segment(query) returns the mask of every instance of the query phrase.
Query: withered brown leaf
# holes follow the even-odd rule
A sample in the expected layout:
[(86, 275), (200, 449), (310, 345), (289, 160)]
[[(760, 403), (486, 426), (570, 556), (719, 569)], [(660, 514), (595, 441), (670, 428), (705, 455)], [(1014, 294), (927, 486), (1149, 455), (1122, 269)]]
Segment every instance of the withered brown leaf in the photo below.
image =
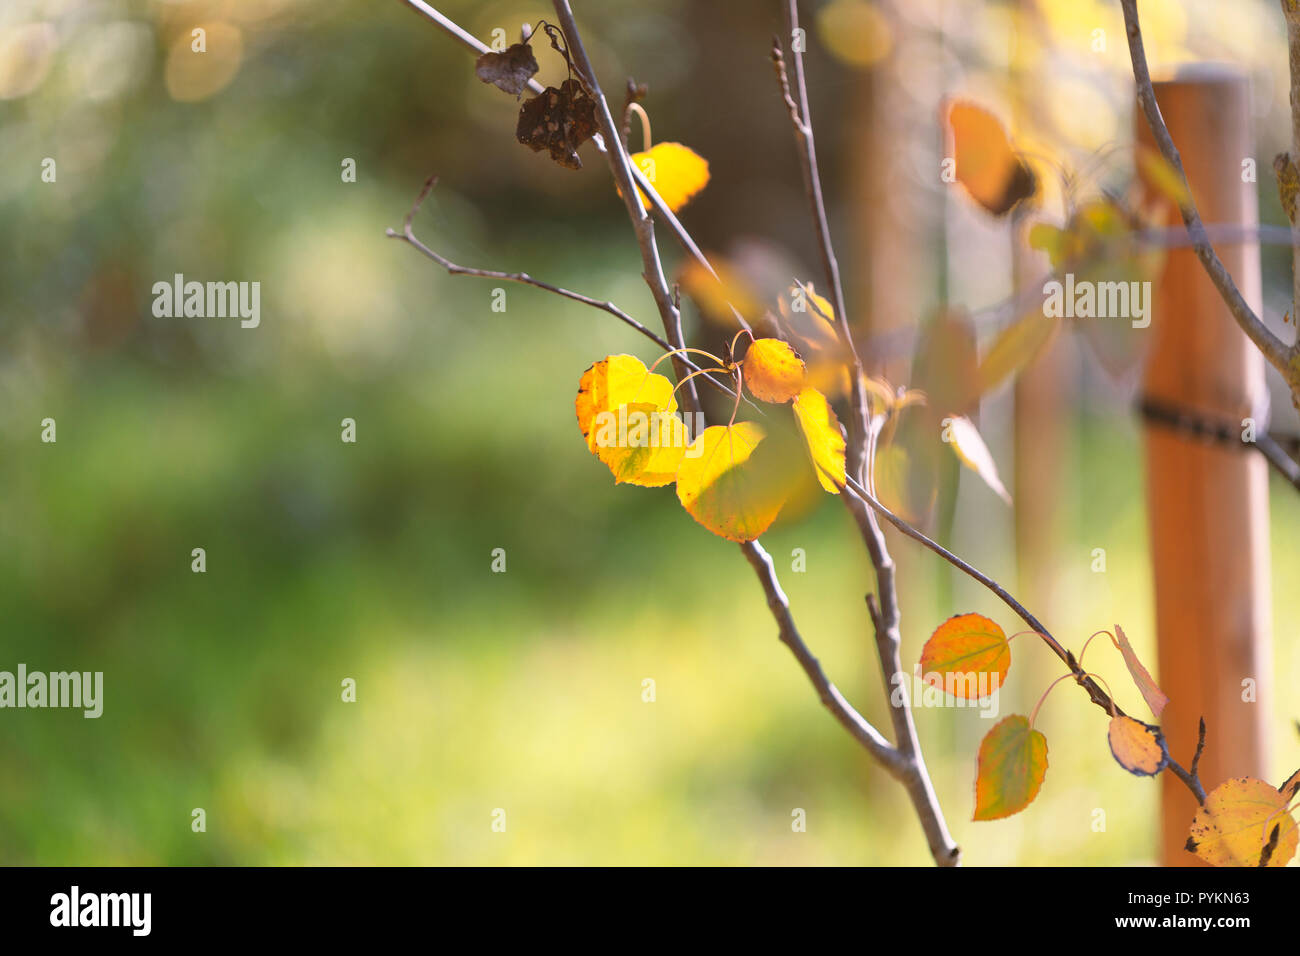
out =
[(593, 100), (578, 80), (569, 78), (559, 88), (551, 87), (524, 103), (520, 110), (516, 133), (518, 141), (536, 151), (547, 149), (555, 162), (570, 169), (581, 169), (582, 165), (577, 149), (597, 132)]
[(519, 96), (526, 87), (529, 79), (538, 72), (539, 67), (530, 45), (526, 41), (512, 45), (502, 52), (489, 51), (479, 56), (476, 62), (476, 74), (482, 82), (492, 84), (512, 95)]

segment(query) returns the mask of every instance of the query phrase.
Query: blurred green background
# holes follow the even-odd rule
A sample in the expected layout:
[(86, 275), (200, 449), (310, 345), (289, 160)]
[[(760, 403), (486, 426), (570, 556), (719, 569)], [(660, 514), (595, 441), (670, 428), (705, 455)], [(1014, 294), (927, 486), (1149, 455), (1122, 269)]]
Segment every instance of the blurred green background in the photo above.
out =
[[(399, 2), (15, 2), (0, 14), (0, 669), (104, 671), (105, 715), (90, 721), (71, 711), (0, 711), (0, 864), (927, 863), (926, 847), (901, 790), (829, 719), (777, 636), (751, 572), (731, 546), (696, 527), (667, 490), (616, 488), (573, 427), (572, 399), (581, 371), (608, 352), (655, 353), (609, 316), (510, 285), (505, 313), (491, 311), (492, 282), (453, 277), (388, 238), (431, 171), (443, 181), (416, 221), (423, 239), (462, 264), (522, 271), (618, 304), (653, 325), (635, 246), (601, 158), (588, 146), (576, 175), (513, 143), (514, 102), (474, 80), (470, 55)], [(746, 236), (816, 278), (790, 134), (764, 57), (781, 23), (776, 3), (576, 2), (607, 88), (629, 73), (649, 83), (657, 138), (686, 140), (712, 161), (714, 182), (683, 217), (710, 250)], [(1040, 799), (1024, 813), (998, 823), (969, 823), (977, 742), (993, 723), (966, 709), (922, 709), (916, 714), (937, 790), (968, 864), (1149, 863), (1156, 845), (1156, 785), (1123, 774), (1108, 755), (1102, 714), (1065, 689), (1042, 709), (1052, 764)], [(1149, 659), (1154, 647), (1139, 438), (1122, 389), (1092, 382), (1070, 424), (1076, 465), (1062, 494), (1065, 598), (1050, 625), (1070, 645), (1119, 620)], [(838, 685), (878, 727), (888, 725), (864, 602), (870, 566), (835, 501), (766, 535), (804, 634)], [(859, 171), (851, 103), (869, 67), (829, 54), (810, 18), (810, 68), (836, 227), (851, 233), (843, 199)], [(1297, 682), (1297, 495), (1273, 483), (1277, 773), (1300, 765), (1286, 689)], [(955, 612), (977, 610), (1016, 630), (1009, 612), (925, 553), (903, 553), (905, 662), (910, 666), (933, 627)], [(261, 281), (261, 327), (245, 330), (233, 319), (154, 319), (151, 286), (179, 272), (195, 280)], [(994, 574), (1015, 578), (1005, 514), (981, 485), (964, 481), (949, 541)], [(451, 2), (441, 7), (481, 38), (548, 15), (543, 3)], [(1045, 649), (1021, 640), (1001, 713), (1029, 708), (1055, 671)], [(938, 87), (994, 69), (980, 50), (949, 49), (929, 77)], [(1191, 56), (1223, 52), (1190, 15), (1174, 27)], [(947, 253), (928, 247), (918, 303), (937, 299)], [(1127, 705), (1119, 655), (1092, 651)], [(196, 66), (188, 46), (194, 25), (208, 29), (209, 58)], [(939, 31), (943, 4), (920, 3), (920, 21)], [(933, 115), (916, 116), (917, 142), (938, 139)], [(698, 339), (716, 348), (722, 338), (688, 314)], [(58, 443), (40, 443), (40, 420), (57, 420)], [(1107, 574), (1089, 571), (1096, 546), (1108, 549)], [(1006, 451), (995, 417), (985, 425), (996, 455)], [(792, 549), (806, 549), (807, 573), (789, 572)], [(356, 419), (357, 443), (340, 442), (342, 418)], [(194, 547), (207, 549), (207, 573), (190, 572)], [(791, 832), (792, 809), (807, 810), (807, 833)], [(57, 160), (57, 182), (40, 181), (43, 158)], [(494, 548), (506, 549), (507, 573), (490, 572)], [(340, 700), (342, 679), (356, 679), (357, 703)], [(357, 183), (340, 180), (343, 159), (356, 159)], [(195, 807), (207, 811), (207, 832), (190, 832)], [(507, 811), (506, 833), (491, 831), (493, 809)], [(1260, 125), (1284, 134), (1266, 102)], [(643, 679), (656, 681), (656, 702), (642, 702)]]

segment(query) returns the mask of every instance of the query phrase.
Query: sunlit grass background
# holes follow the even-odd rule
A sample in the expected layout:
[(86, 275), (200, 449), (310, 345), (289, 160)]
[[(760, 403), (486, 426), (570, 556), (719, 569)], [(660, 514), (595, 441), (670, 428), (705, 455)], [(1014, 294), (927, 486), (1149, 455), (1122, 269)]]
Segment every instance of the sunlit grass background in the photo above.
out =
[[(653, 317), (635, 249), (594, 151), (577, 178), (512, 144), (513, 104), (483, 96), (461, 51), (398, 5), (280, 3), (248, 4), (18, 4), (3, 13), (5, 30), (32, 20), (57, 24), (47, 77), (27, 92), (10, 62), (0, 132), (0, 668), (103, 670), (106, 701), (99, 721), (66, 711), (0, 712), (0, 862), (53, 864), (926, 863), (929, 855), (905, 797), (827, 715), (776, 633), (752, 574), (733, 547), (696, 527), (668, 490), (619, 489), (579, 441), (571, 401), (583, 368), (611, 351), (653, 352), (609, 316), (514, 286), (503, 314), (490, 310), (492, 283), (448, 276), (382, 231), (399, 224), (425, 174), (438, 169), (445, 181), (416, 221), (424, 238), (465, 264), (527, 271)], [(969, 709), (922, 709), (916, 716), (941, 801), (968, 864), (1151, 863), (1156, 846), (1157, 785), (1122, 773), (1107, 752), (1104, 716), (1067, 684), (1042, 709), (1051, 765), (1038, 802), (1001, 823), (969, 823), (977, 742), (994, 722)], [(1068, 598), (1051, 627), (1070, 646), (1118, 620), (1150, 661), (1154, 646), (1139, 437), (1122, 394), (1087, 397), (1078, 411), (1074, 481), (1061, 492), (1070, 530), (1060, 545)], [(838, 685), (879, 727), (889, 724), (863, 597), (871, 585), (868, 562), (835, 501), (766, 537), (804, 634)], [(1296, 494), (1273, 484), (1276, 779), (1300, 766), (1287, 689), (1300, 679)], [(931, 629), (950, 614), (974, 609), (1018, 630), (1007, 610), (907, 542), (894, 542), (905, 580), (904, 659), (910, 667)], [(189, 278), (262, 281), (262, 327), (243, 331), (234, 319), (153, 320), (149, 287), (179, 271)], [(193, 101), (166, 63), (192, 23), (207, 18), (237, 25), (242, 59), (224, 85)], [(981, 485), (964, 482), (952, 543), (998, 576), (1014, 580), (1006, 511)], [(642, 76), (695, 64), (672, 25), (683, 4), (640, 4), (647, 49), (624, 53)], [(1027, 712), (1058, 668), (1043, 648), (1020, 638), (1002, 712)], [(132, 24), (101, 57), (131, 57), (119, 86), (100, 90), (77, 52), (107, 22)], [(543, 4), (447, 5), (479, 31), (543, 15)], [(630, 32), (628, 5), (607, 4), (593, 30), (614, 48)], [(745, 4), (732, 11), (761, 37), (780, 21)], [(1089, 659), (1120, 688), (1122, 663), (1099, 644)], [(43, 156), (59, 159), (57, 185), (38, 181)], [(358, 159), (358, 183), (340, 183), (341, 158)], [(207, 574), (190, 573), (192, 548), (207, 549)], [(44, 417), (57, 419), (57, 444), (38, 441)], [(357, 421), (357, 444), (339, 441), (343, 417)], [(1094, 547), (1107, 548), (1107, 573), (1090, 571)], [(807, 573), (790, 572), (791, 549), (806, 550)], [(506, 549), (507, 573), (490, 572), (494, 548)], [(342, 679), (356, 679), (357, 703), (341, 701)], [(206, 810), (207, 832), (191, 832), (192, 809)], [(791, 832), (794, 809), (807, 811), (807, 833)], [(491, 831), (494, 809), (506, 810), (507, 832)]]

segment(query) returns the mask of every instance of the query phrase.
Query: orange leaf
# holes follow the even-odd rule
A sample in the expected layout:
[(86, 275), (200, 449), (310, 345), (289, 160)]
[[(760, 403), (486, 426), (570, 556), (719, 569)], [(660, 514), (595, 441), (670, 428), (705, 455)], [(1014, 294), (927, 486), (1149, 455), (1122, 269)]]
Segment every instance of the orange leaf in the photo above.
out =
[(785, 502), (789, 488), (755, 465), (749, 460), (765, 436), (764, 430), (754, 422), (742, 422), (732, 426), (712, 426), (704, 430), (686, 451), (677, 475), (677, 493), (682, 505), (694, 519), (715, 534), (736, 542), (750, 541), (760, 536), (772, 524)]
[(1283, 866), (1294, 856), (1300, 840), (1295, 821), (1286, 809), (1287, 803), (1282, 793), (1264, 781), (1243, 777), (1226, 780), (1209, 794), (1204, 805), (1198, 809), (1190, 828), (1186, 849), (1214, 866), (1259, 866), (1267, 846), (1272, 845), (1264, 865)]
[(923, 679), (931, 685), (945, 689), (956, 697), (975, 699), (987, 696), (1001, 686), (1009, 670), (1011, 658), (1008, 641), (1002, 629), (993, 621), (979, 614), (969, 613), (950, 618), (937, 628), (924, 646), (920, 662)]
[(1023, 159), (1012, 147), (1003, 125), (992, 113), (970, 102), (957, 100), (948, 107), (948, 122), (952, 135), (952, 149), (956, 164), (956, 179), (979, 204), (996, 216), (1005, 215), (1020, 201), (1030, 198), (1037, 189), (1035, 176)]
[(804, 388), (806, 369), (804, 362), (788, 343), (775, 338), (760, 338), (753, 341), (746, 352), (742, 365), (744, 381), (753, 395), (760, 400), (777, 404), (789, 402)]
[(1111, 719), (1108, 730), (1108, 741), (1112, 754), (1121, 767), (1137, 776), (1152, 776), (1164, 769), (1168, 762), (1169, 756), (1162, 733), (1158, 728), (1144, 723), (1127, 716), (1116, 716)]
[(1031, 727), (1027, 718), (1018, 714), (1004, 719), (984, 737), (979, 750), (974, 820), (991, 820), (1006, 817), (1023, 810), (1037, 795), (1048, 767), (1046, 739), (1042, 734)]
[(1162, 692), (1137, 656), (1121, 627), (1115, 626), (1116, 644), (1135, 683), (1154, 716), (1159, 718), (1169, 698)]

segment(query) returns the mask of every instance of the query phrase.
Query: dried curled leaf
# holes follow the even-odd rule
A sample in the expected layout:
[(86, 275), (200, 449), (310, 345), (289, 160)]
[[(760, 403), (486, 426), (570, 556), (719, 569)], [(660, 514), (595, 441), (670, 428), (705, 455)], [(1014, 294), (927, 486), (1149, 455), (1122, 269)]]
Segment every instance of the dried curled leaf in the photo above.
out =
[[(655, 145), (649, 150), (632, 154), (630, 158), (642, 172), (647, 180), (672, 211), (676, 212), (683, 207), (708, 184), (710, 178), (709, 163), (684, 144), (673, 142), (663, 142)], [(638, 195), (644, 207), (649, 211), (650, 203), (646, 196), (638, 190)]]
[(677, 405), (673, 385), (666, 377), (649, 371), (638, 358), (626, 354), (609, 356), (592, 365), (582, 376), (575, 402), (575, 409), (580, 429), (590, 451), (611, 470), (617, 482), (650, 487), (662, 486), (673, 481), (687, 443), (684, 425), (676, 414)]
[(516, 133), (518, 141), (536, 151), (548, 150), (552, 159), (560, 165), (576, 170), (583, 166), (576, 150), (594, 136), (598, 129), (595, 116), (594, 101), (578, 80), (570, 78), (558, 88), (549, 87), (540, 94), (524, 102), (520, 110)]
[(792, 404), (796, 422), (821, 487), (829, 493), (838, 494), (846, 482), (846, 443), (839, 421), (825, 396), (814, 388), (803, 388)]
[(1004, 719), (984, 737), (979, 750), (974, 820), (992, 820), (1012, 815), (1024, 809), (1037, 796), (1048, 767), (1046, 739), (1042, 734), (1031, 727), (1027, 718), (1018, 714)]
[(788, 487), (774, 478), (771, 472), (755, 465), (751, 458), (765, 436), (764, 430), (754, 422), (743, 422), (730, 426), (712, 426), (704, 430), (686, 451), (677, 475), (677, 494), (684, 508), (699, 523), (715, 534), (736, 542), (747, 542), (759, 537), (772, 524), (785, 502)]
[(538, 71), (539, 67), (529, 43), (522, 42), (512, 45), (502, 52), (488, 51), (478, 57), (475, 68), (477, 77), (483, 82), (491, 84), (512, 95), (519, 96), (527, 86), (528, 82)]
[(1287, 809), (1287, 802), (1281, 792), (1264, 781), (1243, 777), (1226, 780), (1212, 791), (1196, 814), (1190, 828), (1186, 848), (1204, 861), (1216, 866), (1285, 866), (1295, 854), (1300, 838), (1295, 821)]
[(1153, 715), (1158, 719), (1169, 700), (1157, 685), (1137, 656), (1121, 627), (1115, 625), (1116, 645), (1123, 657), (1127, 668)]
[(938, 627), (923, 647), (920, 663), (923, 679), (933, 686), (940, 687), (959, 698), (976, 699), (987, 696), (1001, 687), (1009, 670), (1011, 660), (1009, 643), (1001, 627), (987, 617), (973, 613), (953, 616)]
[(1112, 754), (1121, 767), (1137, 776), (1152, 776), (1164, 769), (1168, 762), (1169, 756), (1163, 735), (1160, 729), (1124, 715), (1117, 715), (1110, 720), (1108, 731), (1108, 741)]
[(796, 351), (786, 342), (772, 338), (758, 338), (751, 343), (742, 362), (742, 371), (745, 384), (756, 398), (762, 401), (779, 404), (791, 401), (805, 388), (806, 366)]
[(1018, 203), (1033, 196), (1037, 188), (1037, 179), (1020, 154), (1014, 150), (1002, 124), (991, 112), (971, 102), (955, 101), (948, 108), (948, 122), (952, 135), (952, 146), (956, 177), (975, 201), (995, 216), (1005, 215)]

